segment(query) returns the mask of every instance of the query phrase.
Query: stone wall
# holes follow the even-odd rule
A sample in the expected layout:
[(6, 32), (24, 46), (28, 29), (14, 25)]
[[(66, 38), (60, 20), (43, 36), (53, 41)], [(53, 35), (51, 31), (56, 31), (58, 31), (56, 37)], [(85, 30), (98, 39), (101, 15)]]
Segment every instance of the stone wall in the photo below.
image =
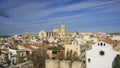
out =
[(33, 68), (33, 64), (32, 61), (27, 61), (27, 62), (16, 64), (18, 65), (13, 65), (7, 68)]
[(62, 61), (60, 61), (60, 67), (58, 68), (71, 68), (71, 62), (67, 60), (66, 61), (64, 60)]
[(68, 60), (64, 60), (60, 61), (60, 60), (46, 59), (45, 64), (45, 68), (83, 68), (81, 66), (81, 62), (77, 61), (72, 62)]
[(45, 68), (59, 68), (59, 62), (61, 61), (57, 60), (47, 59), (45, 62)]
[(77, 61), (74, 61), (72, 64), (72, 68), (82, 68), (82, 63)]

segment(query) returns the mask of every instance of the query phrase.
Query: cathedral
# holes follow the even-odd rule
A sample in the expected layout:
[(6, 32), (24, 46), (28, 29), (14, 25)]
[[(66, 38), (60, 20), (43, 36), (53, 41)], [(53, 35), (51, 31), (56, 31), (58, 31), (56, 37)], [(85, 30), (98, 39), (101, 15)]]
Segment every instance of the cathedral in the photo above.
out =
[(66, 32), (66, 27), (64, 23), (62, 23), (61, 28), (61, 33), (65, 34)]
[(53, 32), (54, 34), (59, 36), (62, 37), (66, 35), (66, 25), (63, 23), (62, 23), (60, 28), (57, 28), (53, 29)]

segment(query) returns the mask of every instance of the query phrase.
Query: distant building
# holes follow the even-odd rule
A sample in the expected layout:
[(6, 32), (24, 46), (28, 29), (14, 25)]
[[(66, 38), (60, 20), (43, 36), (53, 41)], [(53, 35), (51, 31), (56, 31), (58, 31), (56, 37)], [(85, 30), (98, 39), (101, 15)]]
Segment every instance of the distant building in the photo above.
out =
[(86, 46), (84, 45), (76, 45), (72, 44), (69, 44), (65, 45), (65, 58), (67, 58), (68, 53), (72, 55), (74, 55), (79, 58), (78, 59), (77, 61), (81, 61), (82, 63), (83, 68), (87, 65), (85, 65), (86, 55)]
[(54, 33), (59, 33), (60, 31), (60, 29), (58, 28), (56, 28), (54, 29), (53, 30)]
[(61, 32), (64, 36), (66, 32), (66, 27), (64, 23), (62, 23), (61, 28)]
[(76, 52), (77, 55), (80, 56), (80, 45), (69, 44), (65, 44), (65, 54), (66, 56), (68, 51), (69, 53), (71, 50), (72, 53)]
[(52, 37), (56, 34), (53, 32), (48, 32), (46, 33), (47, 37)]
[(39, 38), (43, 38), (48, 37), (45, 35), (47, 35), (45, 31), (43, 30), (39, 32)]
[(60, 28), (57, 28), (53, 29), (53, 33), (49, 33), (46, 35), (50, 36), (53, 35), (51, 36), (57, 37), (64, 38), (66, 34), (66, 25), (63, 23), (62, 23)]
[(118, 53), (119, 52), (114, 51), (112, 48), (113, 46), (105, 42), (101, 41), (99, 42), (95, 43), (97, 44), (92, 45), (92, 49), (88, 50), (86, 53), (86, 58), (87, 56), (86, 61), (86, 68), (97, 68), (95, 67), (100, 68), (112, 68), (113, 63), (114, 59)]
[(25, 38), (30, 38), (31, 35), (30, 32), (26, 32), (25, 34)]
[(120, 35), (112, 35), (114, 36), (110, 39), (115, 40), (116, 40), (120, 41)]

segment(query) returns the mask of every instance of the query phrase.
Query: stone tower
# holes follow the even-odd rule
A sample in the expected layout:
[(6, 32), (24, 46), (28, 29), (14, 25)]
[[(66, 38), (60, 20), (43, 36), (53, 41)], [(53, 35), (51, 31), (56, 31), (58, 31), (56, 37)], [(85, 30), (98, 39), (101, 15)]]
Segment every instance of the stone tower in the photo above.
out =
[(61, 28), (61, 33), (65, 34), (66, 32), (66, 27), (64, 23), (62, 23)]

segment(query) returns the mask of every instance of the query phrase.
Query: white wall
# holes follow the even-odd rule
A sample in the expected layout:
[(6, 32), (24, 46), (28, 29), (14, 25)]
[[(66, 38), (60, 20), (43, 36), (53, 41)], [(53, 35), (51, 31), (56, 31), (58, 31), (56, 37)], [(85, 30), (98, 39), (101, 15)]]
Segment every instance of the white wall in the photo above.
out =
[(120, 36), (112, 35), (114, 36), (110, 39), (116, 40), (120, 40)]
[[(116, 56), (118, 52), (117, 52), (112, 49), (112, 45), (110, 45), (104, 42), (101, 41), (93, 45), (92, 44), (92, 49), (87, 51), (86, 54), (86, 58), (87, 56), (86, 60), (87, 68), (112, 68), (112, 64), (114, 59)], [(104, 55), (102, 55), (104, 56), (100, 55), (100, 51), (104, 51)], [(98, 47), (98, 44), (99, 43), (100, 43), (103, 42), (102, 43), (103, 43), (103, 45), (102, 47), (101, 44), (100, 44), (99, 45)], [(88, 61), (89, 57), (91, 59), (89, 63)], [(105, 47), (104, 44), (105, 43)]]

